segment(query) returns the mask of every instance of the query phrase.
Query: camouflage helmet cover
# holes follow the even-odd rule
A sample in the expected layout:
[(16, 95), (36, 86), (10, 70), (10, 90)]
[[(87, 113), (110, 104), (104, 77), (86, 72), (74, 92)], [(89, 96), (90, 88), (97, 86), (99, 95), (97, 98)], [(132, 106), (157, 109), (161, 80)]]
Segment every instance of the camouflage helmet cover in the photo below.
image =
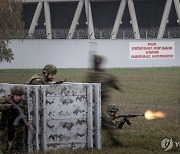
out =
[(47, 64), (43, 69), (43, 73), (49, 73), (56, 74), (57, 73), (57, 69), (54, 65), (50, 64)]
[(22, 87), (22, 86), (17, 85), (13, 87), (12, 86), (11, 93), (13, 95), (24, 95), (24, 91)]
[(119, 110), (119, 108), (114, 104), (112, 105), (107, 106), (107, 110), (106, 108), (107, 113), (118, 112)]

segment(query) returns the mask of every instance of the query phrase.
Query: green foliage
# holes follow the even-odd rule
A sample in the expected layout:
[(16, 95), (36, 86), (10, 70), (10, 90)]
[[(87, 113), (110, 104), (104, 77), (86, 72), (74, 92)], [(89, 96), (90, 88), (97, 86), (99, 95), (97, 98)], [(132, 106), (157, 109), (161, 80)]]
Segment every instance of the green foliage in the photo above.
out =
[(13, 57), (14, 53), (13, 55), (11, 48), (8, 47), (8, 43), (4, 40), (0, 40), (0, 62), (5, 61), (9, 62), (9, 63), (14, 59)]
[[(8, 1), (10, 0), (1, 0), (0, 3), (0, 41), (0, 62), (4, 61), (11, 62), (13, 59), (13, 55), (12, 51), (8, 46), (8, 41), (13, 38), (16, 38), (17, 32), (22, 30), (24, 26), (23, 22), (21, 21), (22, 3), (14, 0)], [(20, 38), (21, 38), (22, 34), (20, 33), (21, 34), (17, 37)]]

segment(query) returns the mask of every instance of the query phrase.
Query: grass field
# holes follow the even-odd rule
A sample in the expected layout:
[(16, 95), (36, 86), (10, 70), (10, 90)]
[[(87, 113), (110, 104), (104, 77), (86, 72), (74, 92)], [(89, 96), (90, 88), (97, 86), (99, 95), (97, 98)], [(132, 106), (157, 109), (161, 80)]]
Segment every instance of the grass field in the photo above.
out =
[[(122, 146), (116, 147), (112, 147), (111, 144), (105, 134), (104, 130), (102, 134), (103, 138), (103, 149), (99, 151), (94, 149), (92, 150), (81, 150), (67, 151), (49, 152), (52, 153), (66, 153), (79, 154), (94, 153), (92, 154), (102, 153), (107, 154), (112, 153), (118, 154), (123, 153), (127, 154), (130, 153), (134, 154), (145, 153), (180, 153), (180, 144), (178, 148), (174, 145), (172, 149), (167, 152), (164, 152), (161, 147), (161, 140), (167, 137), (172, 137), (174, 142), (180, 142), (180, 67), (168, 67), (166, 68), (139, 68), (107, 69), (107, 71), (117, 76), (119, 83), (123, 85), (124, 92), (120, 93), (114, 90), (113, 89), (111, 93), (110, 104), (116, 104), (120, 107), (121, 114), (141, 114), (150, 109), (154, 111), (162, 111), (166, 113), (166, 118), (162, 119), (158, 119), (149, 121), (141, 117), (131, 119), (131, 126), (125, 125), (122, 130), (115, 130), (116, 137), (122, 144)], [(18, 70), (0, 70), (0, 82), (13, 83), (25, 83), (32, 75), (41, 71), (42, 70)], [(85, 78), (88, 71), (87, 69), (59, 69), (55, 80), (62, 80), (65, 78), (70, 82), (81, 82), (85, 81)]]

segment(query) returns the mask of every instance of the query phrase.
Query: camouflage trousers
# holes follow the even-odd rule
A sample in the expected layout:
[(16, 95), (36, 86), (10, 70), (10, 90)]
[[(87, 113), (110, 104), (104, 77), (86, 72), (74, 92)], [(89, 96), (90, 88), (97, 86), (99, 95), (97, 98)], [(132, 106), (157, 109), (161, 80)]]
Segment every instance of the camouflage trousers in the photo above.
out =
[[(1, 142), (0, 147), (2, 149), (1, 152), (6, 153), (21, 153), (21, 151), (24, 151), (24, 141), (25, 131), (25, 127), (22, 125), (18, 125), (20, 126), (10, 126), (7, 128), (2, 132), (1, 130), (1, 138), (2, 138), (4, 142)], [(5, 144), (2, 144), (3, 143)]]

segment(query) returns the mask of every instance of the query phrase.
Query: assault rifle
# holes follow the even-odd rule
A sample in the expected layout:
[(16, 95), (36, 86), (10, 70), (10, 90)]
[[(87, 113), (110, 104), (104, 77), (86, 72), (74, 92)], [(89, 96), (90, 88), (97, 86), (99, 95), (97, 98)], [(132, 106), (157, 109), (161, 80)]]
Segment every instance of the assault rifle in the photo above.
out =
[(65, 82), (66, 82), (66, 77), (64, 80), (60, 80), (60, 81), (53, 82), (53, 84), (61, 84)]
[(12, 99), (8, 99), (10, 100), (8, 101), (13, 107), (15, 109), (19, 112), (19, 114), (16, 118), (13, 123), (14, 126), (17, 126), (20, 120), (22, 119), (25, 125), (25, 126), (29, 127), (29, 123), (21, 108), (16, 105), (13, 101)]
[(142, 116), (144, 116), (144, 114), (130, 114), (128, 115), (118, 115), (112, 118), (112, 120), (114, 120), (118, 118), (122, 118), (121, 117), (125, 120), (123, 121), (129, 125), (131, 125), (131, 123), (128, 118), (132, 118)]

